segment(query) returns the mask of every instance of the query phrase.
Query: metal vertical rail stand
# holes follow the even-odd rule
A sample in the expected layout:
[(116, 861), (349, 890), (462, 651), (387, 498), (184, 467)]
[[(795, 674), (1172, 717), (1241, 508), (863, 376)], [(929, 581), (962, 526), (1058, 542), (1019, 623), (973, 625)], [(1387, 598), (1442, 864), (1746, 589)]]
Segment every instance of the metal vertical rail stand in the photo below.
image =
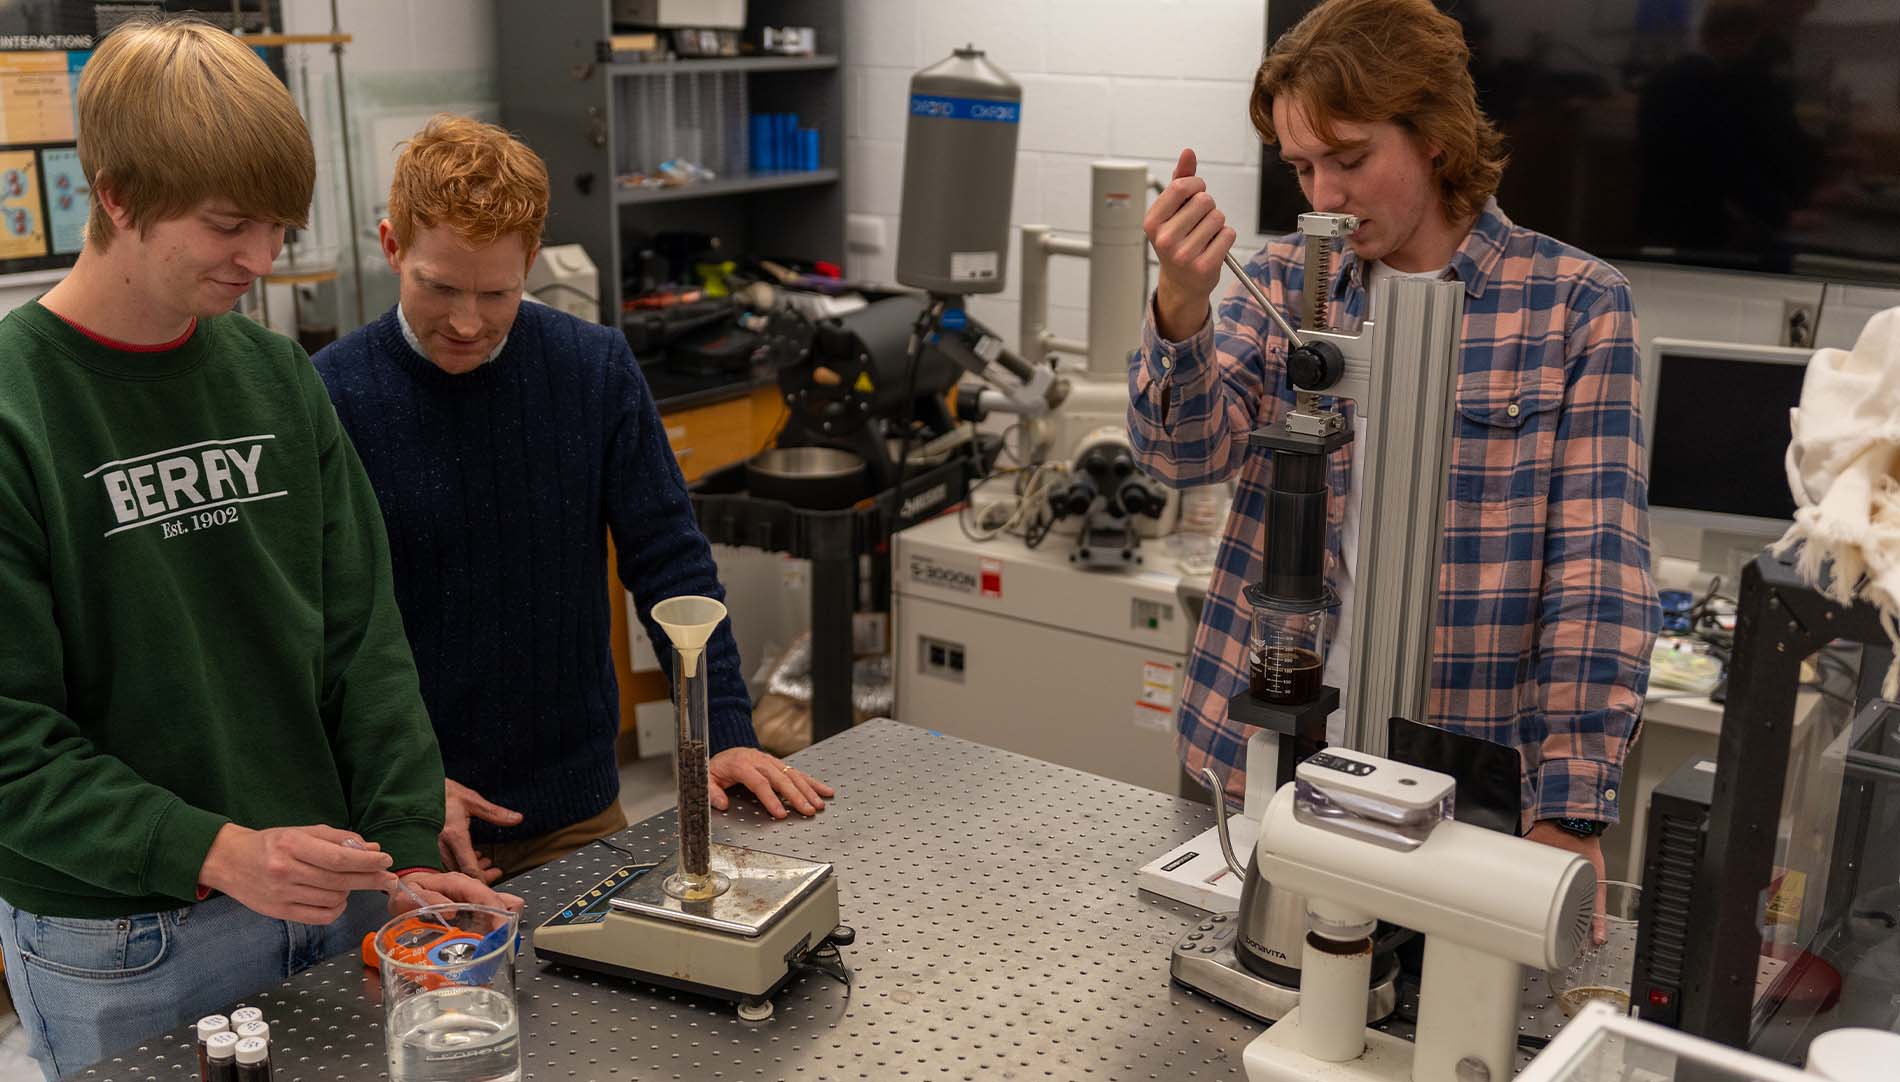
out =
[[(1365, 423), (1363, 520), (1379, 527), (1361, 531), (1351, 654), (1354, 659), (1346, 691), (1346, 746), (1383, 756), (1389, 718), (1426, 719), (1450, 456), (1459, 339), (1465, 298), (1458, 282), (1400, 278), (1373, 299), (1372, 317), (1356, 336), (1306, 329), (1292, 336), (1297, 343), (1329, 343), (1343, 359), (1343, 371), (1319, 393), (1353, 401)], [(1277, 321), (1283, 320), (1262, 293), (1255, 298)], [(1242, 271), (1234, 271), (1245, 286), (1258, 290)]]
[(841, 516), (812, 522), (812, 594), (810, 606), (812, 652), (811, 656), (813, 743), (845, 731), (853, 724), (852, 684), (853, 672), (853, 620), (856, 609), (859, 553), (851, 538), (852, 519)]
[[(342, 32), (337, 0), (330, 0), (331, 27), (328, 33), (309, 34), (269, 33), (237, 35), (247, 45), (256, 49), (327, 45), (333, 57), (338, 107), (338, 128), (341, 144), (346, 201), (344, 210), (352, 260), (352, 277), (355, 287), (355, 325), (365, 323), (365, 304), (349, 118), (343, 64), (344, 47), (352, 43), (352, 36)], [(264, 323), (269, 323), (268, 285), (292, 285), (293, 311), (298, 311), (294, 286), (337, 280), (341, 263), (340, 253), (330, 269), (313, 272), (297, 265), (293, 248), (292, 266), (285, 274), (267, 274), (259, 279), (258, 301)], [(305, 99), (301, 109), (307, 124), (311, 122), (307, 70), (302, 80)], [(232, 12), (234, 28), (243, 26), (242, 5), (234, 0)], [(267, 0), (261, 6), (261, 20), (267, 27), (271, 21), (271, 6)], [(343, 329), (340, 297), (336, 314), (339, 333)]]
[[(339, 40), (331, 43), (337, 87), (340, 131), (346, 192), (346, 212), (352, 260), (356, 325), (360, 326), (366, 321), (362, 263), (360, 256), (360, 242), (354, 181), (353, 160), (343, 65), (343, 41)], [(330, 0), (333, 36), (342, 34), (338, 12), (338, 0)]]
[[(1365, 424), (1362, 521), (1378, 526), (1361, 532), (1356, 594), (1360, 599), (1351, 648), (1354, 659), (1348, 687), (1348, 747), (1384, 755), (1390, 717), (1427, 721), (1447, 493), (1464, 294), (1461, 282), (1395, 280), (1376, 300), (1368, 361), (1380, 361), (1367, 375), (1374, 392), (1361, 405)], [(1351, 372), (1353, 352), (1343, 344)]]

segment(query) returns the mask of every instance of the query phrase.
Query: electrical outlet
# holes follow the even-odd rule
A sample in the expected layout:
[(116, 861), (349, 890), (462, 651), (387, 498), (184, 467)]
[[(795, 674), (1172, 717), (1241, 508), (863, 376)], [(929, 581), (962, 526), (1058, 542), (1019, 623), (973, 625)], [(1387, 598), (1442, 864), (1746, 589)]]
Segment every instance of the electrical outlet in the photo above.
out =
[(963, 682), (966, 665), (965, 649), (963, 645), (919, 635), (919, 672), (959, 683)]
[(886, 224), (882, 218), (864, 214), (848, 214), (847, 219), (847, 246), (851, 251), (874, 252), (882, 251), (886, 244)]
[(638, 755), (643, 759), (674, 753), (676, 741), (676, 730), (674, 710), (670, 701), (662, 699), (652, 702), (636, 704), (635, 719)]
[(1137, 630), (1158, 630), (1163, 623), (1172, 622), (1175, 607), (1171, 604), (1139, 598), (1134, 598), (1131, 604), (1131, 627)]
[(1817, 331), (1815, 305), (1806, 302), (1789, 300), (1784, 302), (1784, 314), (1781, 326), (1781, 345), (1785, 347), (1802, 348), (1813, 348)]

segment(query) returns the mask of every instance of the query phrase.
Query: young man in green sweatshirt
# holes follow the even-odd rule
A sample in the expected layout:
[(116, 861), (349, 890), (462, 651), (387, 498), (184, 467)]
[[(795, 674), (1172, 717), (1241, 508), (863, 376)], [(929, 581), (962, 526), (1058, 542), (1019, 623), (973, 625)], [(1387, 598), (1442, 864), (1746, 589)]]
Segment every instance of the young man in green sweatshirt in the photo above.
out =
[(444, 773), (391, 590), (387, 544), (374, 496), (318, 378), (299, 347), (228, 311), (280, 251), (286, 226), (303, 222), (315, 178), (311, 142), (287, 92), (239, 39), (200, 22), (136, 22), (112, 32), (88, 63), (79, 88), (80, 156), (93, 196), (86, 247), (64, 281), (0, 322), (0, 949), (32, 1054), (50, 1079), (254, 993), (356, 942), (393, 908), (398, 875), (428, 899), (520, 906), (467, 876), (438, 871)]

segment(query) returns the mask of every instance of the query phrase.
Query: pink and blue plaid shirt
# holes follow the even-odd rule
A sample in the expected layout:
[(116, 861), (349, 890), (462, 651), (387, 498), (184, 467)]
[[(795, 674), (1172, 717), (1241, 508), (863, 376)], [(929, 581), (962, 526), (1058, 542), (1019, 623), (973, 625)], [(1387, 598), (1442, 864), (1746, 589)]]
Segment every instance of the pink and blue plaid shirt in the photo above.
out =
[[(1526, 821), (1567, 817), (1616, 822), (1622, 765), (1638, 724), (1660, 612), (1650, 572), (1637, 330), (1627, 281), (1617, 270), (1575, 248), (1512, 224), (1490, 201), (1444, 272), (1466, 288), (1428, 722), (1519, 749)], [(1276, 419), (1295, 402), (1283, 371), (1288, 342), (1247, 293), (1237, 288), (1220, 305), (1219, 316), (1184, 343), (1162, 340), (1149, 310), (1142, 349), (1131, 357), (1130, 434), (1145, 470), (1177, 487), (1240, 479), (1186, 672), (1176, 746), (1189, 771), (1218, 764), (1236, 795), (1243, 791), (1247, 728), (1226, 718), (1226, 700), (1245, 686), (1250, 613), (1241, 590), (1260, 576), (1271, 454), (1247, 449), (1247, 433)], [(1303, 308), (1303, 241), (1295, 234), (1272, 241), (1246, 269), (1295, 325)], [(1354, 334), (1367, 313), (1365, 265), (1347, 250), (1334, 277), (1330, 309), (1335, 330)], [(1341, 531), (1354, 444), (1329, 461), (1328, 574), (1341, 566)]]

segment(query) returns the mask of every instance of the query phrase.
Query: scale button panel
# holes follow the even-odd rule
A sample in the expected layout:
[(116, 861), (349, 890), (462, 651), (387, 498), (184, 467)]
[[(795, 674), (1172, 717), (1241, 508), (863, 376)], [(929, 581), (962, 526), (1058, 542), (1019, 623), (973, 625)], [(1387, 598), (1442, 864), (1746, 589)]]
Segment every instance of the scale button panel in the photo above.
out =
[(591, 924), (603, 921), (610, 910), (608, 903), (615, 895), (635, 882), (650, 869), (650, 865), (622, 867), (573, 899), (560, 912), (545, 922), (542, 927)]

